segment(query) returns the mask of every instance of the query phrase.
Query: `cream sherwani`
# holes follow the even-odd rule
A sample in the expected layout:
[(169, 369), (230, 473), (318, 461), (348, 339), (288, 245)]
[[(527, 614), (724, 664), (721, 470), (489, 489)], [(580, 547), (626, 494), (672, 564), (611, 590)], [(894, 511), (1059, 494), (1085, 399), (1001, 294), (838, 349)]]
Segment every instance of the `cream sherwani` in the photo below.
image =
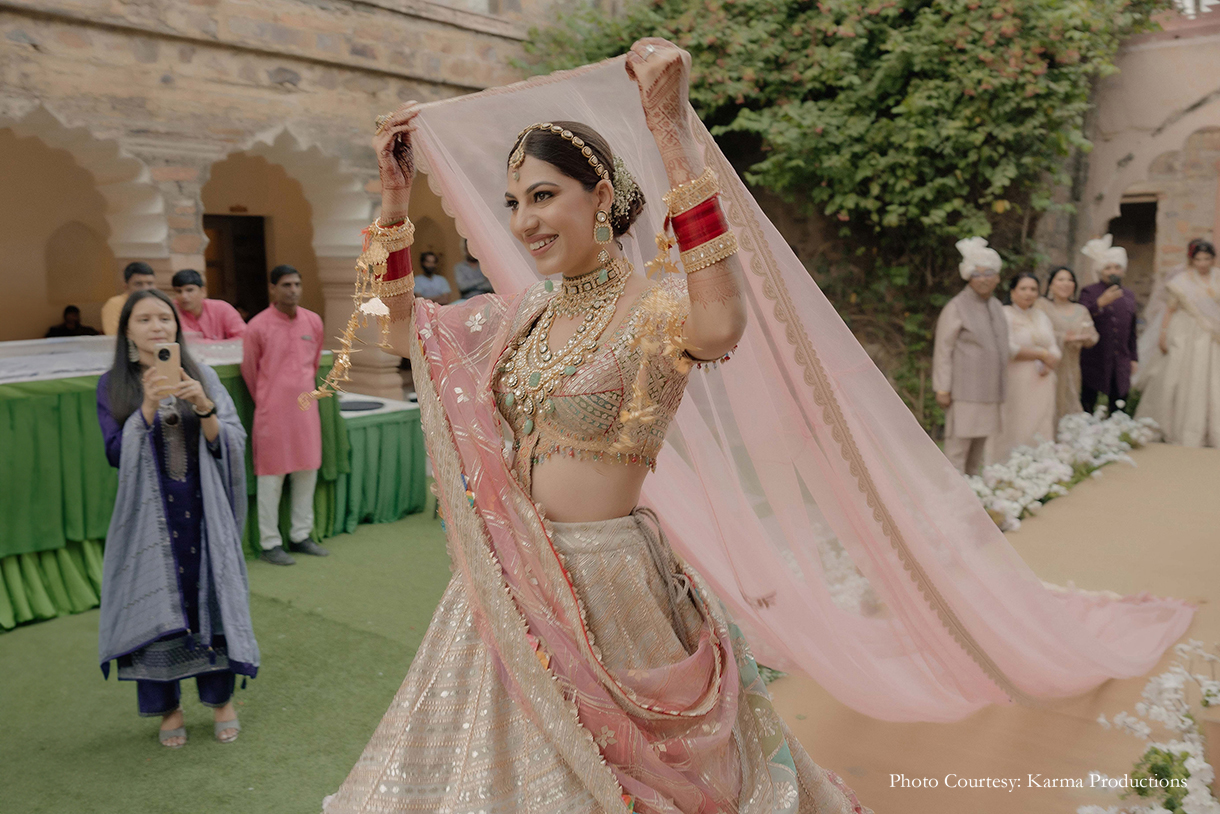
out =
[(969, 285), (945, 306), (937, 322), (933, 360), (933, 388), (937, 393), (948, 392), (953, 400), (946, 414), (944, 452), (959, 471), (975, 474), (982, 465), (986, 439), (1001, 431), (1001, 409), (1006, 393), (1006, 370), (1009, 353), (1007, 322), (1001, 304), (993, 297), (982, 298)]

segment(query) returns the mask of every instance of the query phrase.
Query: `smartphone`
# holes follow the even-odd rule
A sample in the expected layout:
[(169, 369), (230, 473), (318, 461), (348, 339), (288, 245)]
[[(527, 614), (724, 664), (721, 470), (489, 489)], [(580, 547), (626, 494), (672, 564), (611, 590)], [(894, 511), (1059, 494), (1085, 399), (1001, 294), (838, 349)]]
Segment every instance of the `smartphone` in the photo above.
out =
[(157, 375), (164, 376), (168, 381), (162, 386), (168, 390), (175, 388), (181, 381), (180, 347), (177, 342), (157, 343), (154, 350), (155, 358), (155, 367)]
[(1108, 281), (1111, 286), (1121, 286), (1122, 277), (1115, 275), (1110, 275)]

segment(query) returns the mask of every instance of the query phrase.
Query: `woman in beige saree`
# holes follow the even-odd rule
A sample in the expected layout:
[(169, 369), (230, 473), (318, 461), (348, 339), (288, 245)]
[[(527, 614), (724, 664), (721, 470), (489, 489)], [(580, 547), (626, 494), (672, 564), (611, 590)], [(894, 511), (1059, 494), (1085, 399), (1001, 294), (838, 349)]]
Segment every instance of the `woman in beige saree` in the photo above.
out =
[(1180, 445), (1220, 447), (1220, 268), (1214, 267), (1215, 249), (1209, 242), (1192, 242), (1189, 269), (1171, 278), (1165, 287), (1168, 302), (1162, 319), (1146, 328), (1158, 337), (1158, 351), (1166, 357), (1158, 362), (1156, 374), (1149, 378), (1137, 410), (1137, 416), (1154, 418), (1161, 427), (1167, 442)]
[(1075, 301), (1078, 285), (1074, 272), (1065, 265), (1052, 270), (1047, 286), (1046, 296), (1037, 300), (1036, 306), (1047, 315), (1054, 331), (1055, 341), (1063, 355), (1057, 367), (1056, 400), (1054, 423), (1057, 432), (1060, 419), (1065, 415), (1082, 412), (1080, 350), (1097, 344), (1099, 337), (1087, 308)]
[(1007, 319), (1010, 356), (1006, 395), (1001, 411), (1001, 432), (989, 440), (988, 461), (1005, 462), (1016, 447), (1055, 440), (1055, 415), (1057, 386), (1055, 369), (1061, 359), (1050, 318), (1036, 306), (1040, 287), (1035, 276), (1028, 272), (1020, 272), (1012, 283), (1010, 304), (1003, 307)]

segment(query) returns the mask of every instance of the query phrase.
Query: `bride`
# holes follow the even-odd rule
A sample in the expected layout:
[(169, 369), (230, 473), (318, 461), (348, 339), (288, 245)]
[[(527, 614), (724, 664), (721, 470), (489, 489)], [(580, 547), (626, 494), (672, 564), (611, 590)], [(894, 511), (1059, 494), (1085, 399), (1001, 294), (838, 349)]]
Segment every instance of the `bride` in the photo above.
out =
[[(747, 319), (735, 239), (720, 210), (716, 174), (705, 169), (684, 122), (690, 56), (663, 40), (638, 42), (628, 62), (673, 188), (664, 203), (672, 217), (687, 280), (651, 286), (616, 247), (646, 203), (629, 172), (600, 133), (577, 122), (540, 123), (523, 129), (507, 154), (505, 199), (512, 235), (527, 249), (544, 281), (515, 297), (479, 296), (454, 320), (445, 308), (411, 295), (407, 210), (414, 166), (412, 138), (418, 106), (407, 105), (384, 122), (377, 139), (384, 203), (370, 236), (389, 252), (379, 285), (394, 350), (411, 357), (441, 489), (460, 467), (467, 505), (443, 499), (455, 573), (393, 706), (326, 812), (386, 811), (705, 812), (863, 812), (839, 778), (813, 764), (779, 719), (742, 637), (698, 575), (675, 557), (651, 512), (636, 506), (693, 366), (725, 357), (741, 336)], [(502, 459), (501, 426), (512, 440)], [(445, 417), (453, 434), (438, 440)]]
[[(1142, 675), (1189, 626), (1193, 609), (1176, 600), (1048, 590), (1012, 550), (966, 484), (914, 420), (732, 170), (688, 105), (689, 55), (664, 40), (645, 39), (624, 58), (428, 105), (409, 105), (378, 122), (383, 206), (357, 264), (359, 313), (354, 316), (329, 382), (342, 382), (360, 313), (378, 316), (385, 341), (412, 363), (454, 574), (399, 693), (327, 811), (582, 812), (863, 812), (835, 774), (817, 767), (775, 713), (742, 630), (768, 666), (810, 676), (848, 707), (886, 721), (957, 720), (988, 704), (1077, 695), (1109, 678)], [(444, 307), (412, 296), (408, 202), (417, 161), (499, 292)], [(676, 238), (681, 270), (669, 261)]]

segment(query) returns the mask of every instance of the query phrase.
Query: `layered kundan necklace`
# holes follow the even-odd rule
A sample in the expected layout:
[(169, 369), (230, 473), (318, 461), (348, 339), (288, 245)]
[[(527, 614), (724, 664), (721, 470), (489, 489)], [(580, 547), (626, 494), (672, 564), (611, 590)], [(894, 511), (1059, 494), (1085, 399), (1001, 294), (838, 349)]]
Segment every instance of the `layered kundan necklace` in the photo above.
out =
[[(555, 409), (550, 399), (551, 393), (562, 379), (572, 376), (598, 346), (602, 335), (613, 319), (619, 299), (632, 272), (631, 265), (621, 258), (612, 260), (605, 256), (601, 267), (580, 277), (564, 280), (561, 290), (550, 299), (534, 326), (525, 337), (515, 341), (501, 368), (504, 383), (510, 390), (503, 399), (505, 406), (516, 410), (526, 436), (534, 431), (534, 417), (537, 411), (549, 412)], [(549, 343), (550, 331), (556, 316), (583, 318), (573, 335), (558, 352), (552, 352)], [(554, 287), (548, 280), (548, 291)]]

